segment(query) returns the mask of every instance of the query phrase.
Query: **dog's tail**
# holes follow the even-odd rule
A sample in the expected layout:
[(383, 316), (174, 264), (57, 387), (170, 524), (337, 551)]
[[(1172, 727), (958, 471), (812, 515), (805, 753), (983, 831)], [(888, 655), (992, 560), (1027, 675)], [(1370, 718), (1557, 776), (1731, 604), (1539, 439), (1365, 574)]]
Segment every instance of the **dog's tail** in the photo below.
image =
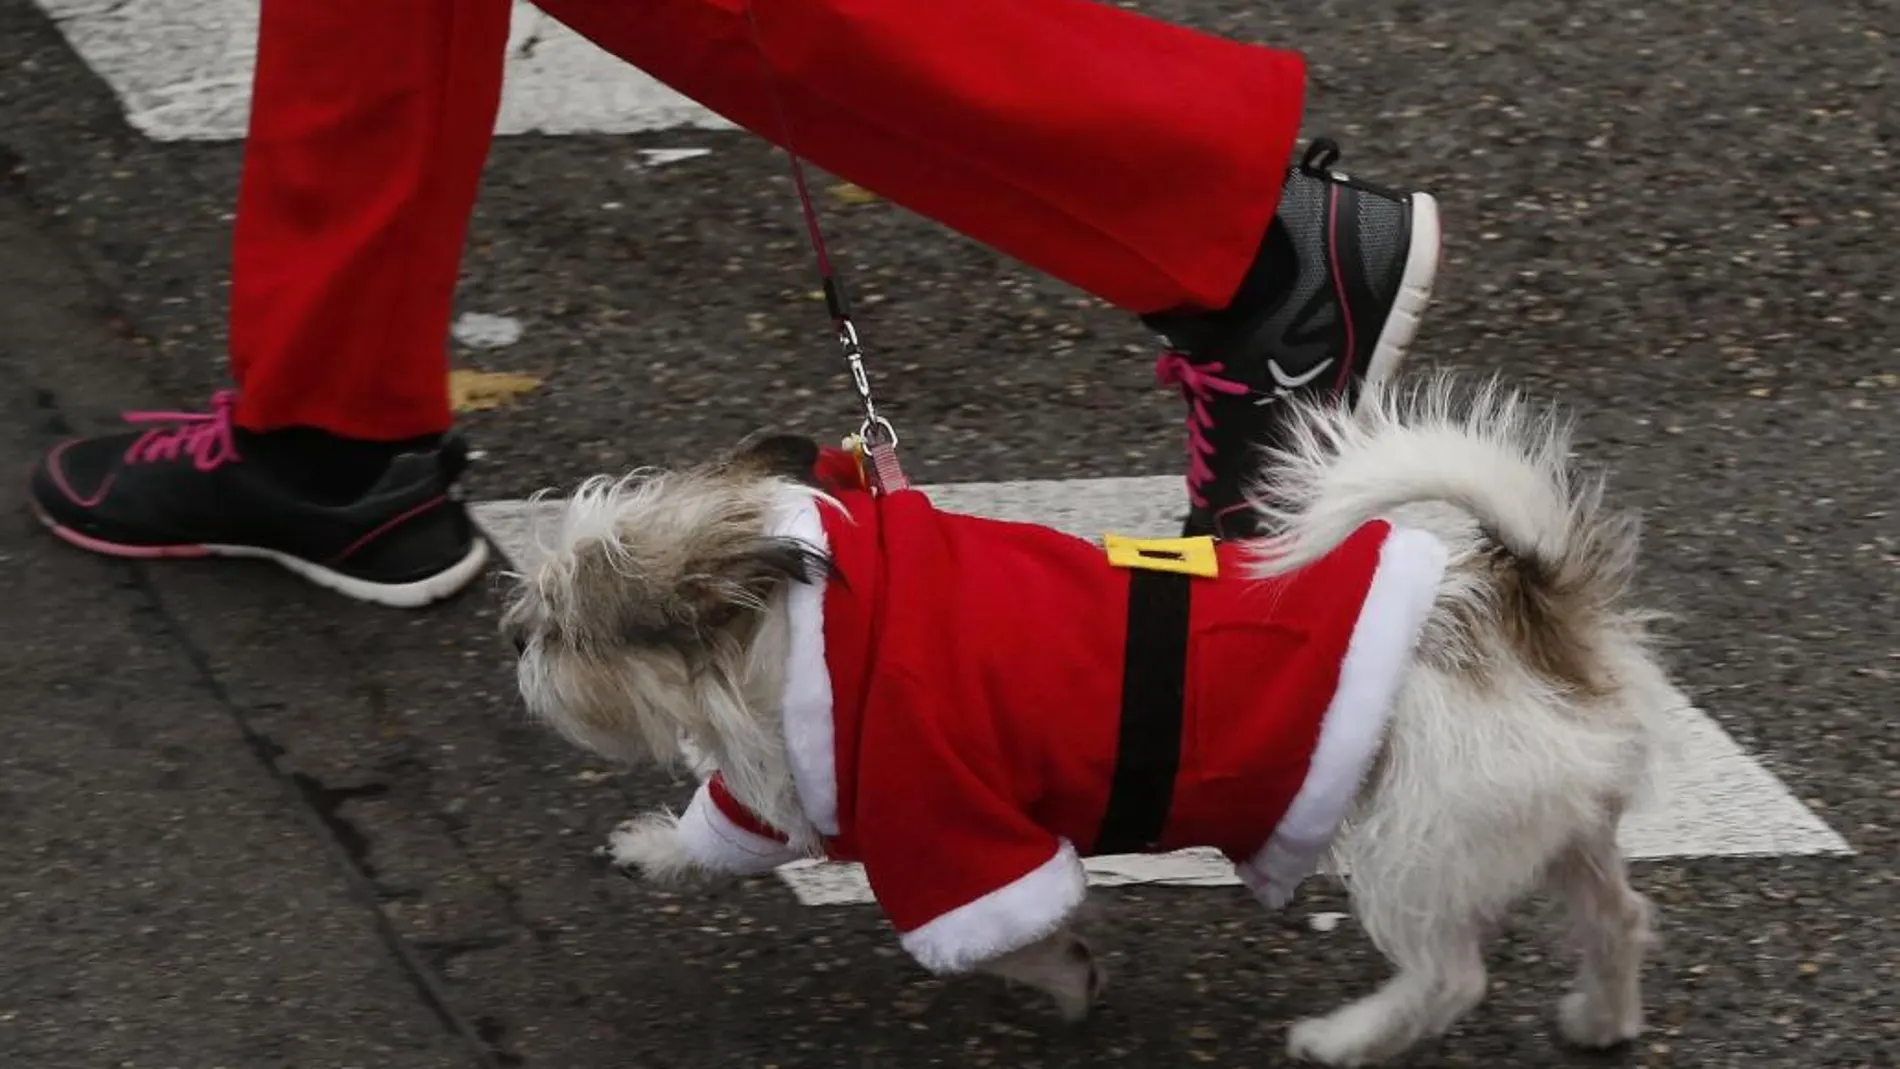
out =
[(1403, 393), (1388, 389), (1369, 393), (1354, 410), (1305, 404), (1291, 421), (1287, 443), (1269, 461), (1253, 496), (1273, 537), (1263, 546), (1262, 567), (1268, 574), (1293, 570), (1325, 554), (1364, 523), (1408, 505), (1439, 501), (1460, 511), (1478, 526), (1475, 552), (1487, 555), (1497, 571), (1488, 596), (1518, 601), (1518, 619), (1533, 627), (1581, 623), (1613, 611), (1634, 573), (1638, 539), (1634, 516), (1609, 512), (1602, 503), (1602, 479), (1580, 475), (1569, 461), (1570, 424), (1490, 382), (1461, 392), (1450, 375), (1440, 374)]

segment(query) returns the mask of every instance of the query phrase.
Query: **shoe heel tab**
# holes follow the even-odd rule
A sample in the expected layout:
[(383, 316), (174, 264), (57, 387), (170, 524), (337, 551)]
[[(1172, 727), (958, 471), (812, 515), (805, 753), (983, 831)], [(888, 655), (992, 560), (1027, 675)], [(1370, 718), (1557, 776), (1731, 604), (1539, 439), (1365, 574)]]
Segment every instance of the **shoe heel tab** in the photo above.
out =
[(417, 484), (432, 483), (446, 489), (457, 481), (469, 466), (469, 452), (466, 442), (458, 436), (448, 435), (432, 450), (401, 453), (393, 458), (370, 493), (374, 495), (412, 490)]
[(1330, 138), (1320, 137), (1311, 142), (1304, 154), (1299, 168), (1310, 174), (1318, 176), (1326, 176), (1331, 172), (1342, 155), (1339, 145)]

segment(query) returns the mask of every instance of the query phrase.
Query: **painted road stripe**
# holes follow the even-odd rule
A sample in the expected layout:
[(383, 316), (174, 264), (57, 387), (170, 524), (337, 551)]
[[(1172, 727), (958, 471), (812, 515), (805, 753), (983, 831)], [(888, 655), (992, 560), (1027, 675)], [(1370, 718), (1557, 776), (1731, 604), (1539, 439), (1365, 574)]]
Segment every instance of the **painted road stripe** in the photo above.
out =
[[(237, 140), (245, 136), (259, 7), (255, 0), (38, 0), (82, 58), (115, 92), (132, 126), (156, 140)], [(732, 130), (731, 124), (576, 35), (527, 2), (514, 3), (503, 96), (497, 129), (500, 134), (632, 133), (683, 127)]]
[[(1852, 854), (1848, 843), (1793, 795), (1781, 781), (1739, 747), (1709, 715), (1691, 708), (1678, 715), (1661, 759), (1654, 793), (1625, 818), (1621, 831), (1623, 849), (1630, 858)], [(928, 488), (932, 499), (943, 508), (1006, 519), (1041, 522), (1092, 540), (1109, 531), (1139, 535), (1165, 535), (1177, 524), (1182, 492), (1178, 477), (955, 484)], [(1094, 885), (1147, 884), (1211, 887), (1236, 885), (1231, 866), (1211, 851), (1187, 851), (1159, 856), (1122, 856), (1091, 859), (1087, 865)], [(814, 905), (863, 903), (871, 900), (862, 872), (856, 865), (801, 863), (779, 871), (804, 903)], [(531, 527), (540, 513), (528, 502), (493, 502), (475, 506), (479, 521), (512, 560), (521, 561), (532, 553)]]

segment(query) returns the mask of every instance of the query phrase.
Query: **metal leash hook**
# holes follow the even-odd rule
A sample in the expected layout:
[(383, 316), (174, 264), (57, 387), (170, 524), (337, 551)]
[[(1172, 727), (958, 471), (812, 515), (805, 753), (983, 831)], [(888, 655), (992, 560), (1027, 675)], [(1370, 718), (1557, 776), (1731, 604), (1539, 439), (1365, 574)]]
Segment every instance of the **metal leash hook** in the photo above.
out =
[(858, 453), (872, 492), (880, 494), (908, 489), (909, 484), (897, 457), (898, 436), (892, 424), (877, 412), (859, 336), (843, 289), (831, 262), (800, 155), (796, 151), (790, 125), (780, 98), (752, 1), (746, 0), (744, 8), (770, 94), (810, 242), (816, 258), (825, 300), (865, 416), (857, 434), (846, 440), (846, 446)]
[(838, 337), (864, 412), (864, 419), (852, 444), (868, 464), (867, 477), (874, 492), (885, 493), (907, 489), (909, 485), (897, 457), (898, 435), (889, 420), (877, 412), (856, 328), (848, 316), (839, 320)]

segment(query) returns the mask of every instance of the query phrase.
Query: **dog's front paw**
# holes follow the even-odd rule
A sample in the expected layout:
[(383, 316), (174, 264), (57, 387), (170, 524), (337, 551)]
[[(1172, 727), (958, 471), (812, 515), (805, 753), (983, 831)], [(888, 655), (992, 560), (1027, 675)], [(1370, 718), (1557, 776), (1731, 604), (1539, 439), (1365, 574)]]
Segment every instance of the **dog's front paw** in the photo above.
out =
[(1053, 976), (1043, 989), (1054, 999), (1059, 1016), (1065, 1023), (1078, 1024), (1088, 1018), (1107, 987), (1108, 976), (1085, 941), (1075, 938), (1065, 949), (1064, 954), (1071, 967), (1062, 975)]
[(687, 849), (679, 833), (678, 818), (664, 811), (649, 813), (622, 823), (612, 832), (603, 853), (616, 870), (629, 877), (635, 873), (655, 883), (674, 884), (684, 882), (701, 868)]
[(1099, 964), (1087, 943), (1065, 930), (1036, 943), (1003, 956), (985, 965), (985, 970), (1011, 983), (1022, 984), (1042, 992), (1053, 1000), (1059, 1016), (1067, 1023), (1079, 1023), (1087, 1018), (1107, 984), (1107, 973)]
[(1339, 1067), (1360, 1067), (1374, 1064), (1379, 1061), (1367, 1022), (1356, 1006), (1348, 1006), (1327, 1016), (1302, 1020), (1294, 1024), (1289, 1031), (1287, 1049), (1289, 1056), (1295, 1060)]
[(1634, 1040), (1642, 1032), (1643, 1022), (1640, 1012), (1633, 1014), (1621, 1013), (1584, 991), (1574, 991), (1561, 998), (1558, 1007), (1558, 1024), (1561, 1035), (1571, 1045), (1588, 1050), (1606, 1050)]

